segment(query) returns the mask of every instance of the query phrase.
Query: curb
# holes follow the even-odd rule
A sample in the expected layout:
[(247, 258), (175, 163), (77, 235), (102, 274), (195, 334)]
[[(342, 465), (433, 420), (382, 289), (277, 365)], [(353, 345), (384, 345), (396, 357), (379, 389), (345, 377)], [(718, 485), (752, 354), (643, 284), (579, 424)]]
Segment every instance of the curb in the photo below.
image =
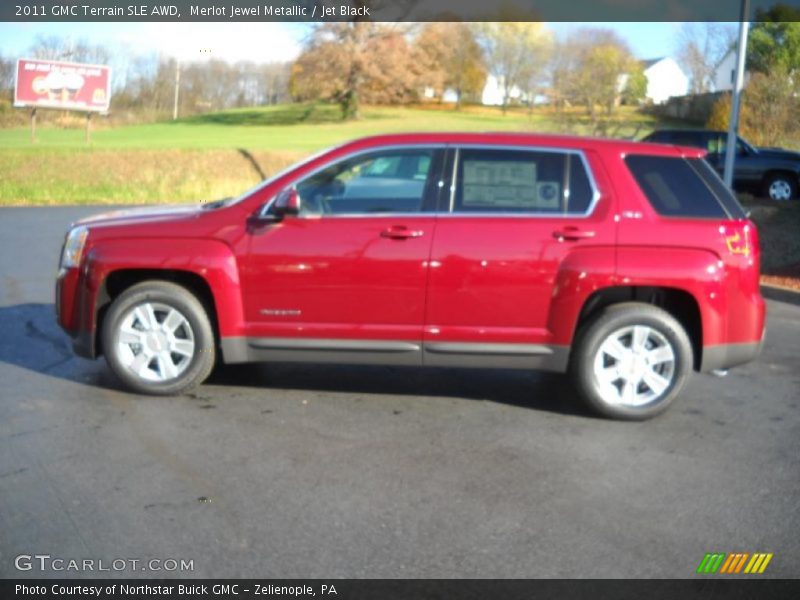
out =
[(760, 286), (762, 296), (768, 299), (800, 306), (800, 291), (796, 291), (792, 289), (784, 287), (771, 285), (762, 283)]

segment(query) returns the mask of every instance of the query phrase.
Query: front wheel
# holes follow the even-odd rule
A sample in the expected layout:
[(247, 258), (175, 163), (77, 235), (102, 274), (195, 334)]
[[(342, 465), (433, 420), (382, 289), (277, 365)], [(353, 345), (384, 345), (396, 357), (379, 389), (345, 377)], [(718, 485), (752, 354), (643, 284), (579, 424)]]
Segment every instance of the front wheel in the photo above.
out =
[(106, 314), (102, 328), (102, 343), (107, 362), (112, 370), (128, 387), (137, 392), (156, 395), (178, 394), (198, 385), (206, 379), (214, 366), (215, 356), (214, 334), (206, 311), (198, 299), (184, 287), (163, 281), (149, 281), (132, 286), (117, 297)]
[(693, 361), (692, 346), (684, 329), (677, 320), (664, 310), (647, 304), (631, 302), (609, 306), (582, 330), (578, 337), (570, 363), (570, 372), (577, 389), (585, 402), (593, 411), (607, 417), (628, 420), (641, 420), (653, 417), (666, 409), (679, 393), (691, 372)]

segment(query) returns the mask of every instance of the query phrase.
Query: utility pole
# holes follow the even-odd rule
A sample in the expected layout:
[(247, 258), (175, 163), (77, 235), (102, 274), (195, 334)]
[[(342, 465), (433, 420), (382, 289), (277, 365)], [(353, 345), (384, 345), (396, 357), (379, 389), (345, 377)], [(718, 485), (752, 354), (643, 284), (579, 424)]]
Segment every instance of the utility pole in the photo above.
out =
[(740, 113), (741, 93), (744, 83), (744, 71), (749, 24), (749, 0), (742, 0), (741, 9), (738, 45), (736, 58), (737, 60), (732, 97), (732, 104), (728, 130), (724, 169), (724, 181), (728, 187), (732, 187), (733, 181), (737, 134)]
[(180, 61), (176, 59), (175, 83), (174, 92), (173, 120), (176, 120), (178, 117), (179, 95), (180, 75)]

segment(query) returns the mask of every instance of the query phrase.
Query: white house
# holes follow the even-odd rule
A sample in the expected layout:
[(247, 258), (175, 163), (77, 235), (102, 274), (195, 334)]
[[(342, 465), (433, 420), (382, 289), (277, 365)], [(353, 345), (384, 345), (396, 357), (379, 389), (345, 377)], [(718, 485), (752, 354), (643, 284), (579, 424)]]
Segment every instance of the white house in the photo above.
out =
[(674, 59), (667, 57), (641, 61), (647, 81), (645, 97), (654, 104), (664, 104), (671, 96), (685, 96), (689, 90), (689, 79)]
[[(736, 48), (734, 46), (724, 55), (715, 68), (710, 81), (710, 91), (719, 92), (729, 91), (733, 90), (736, 66)], [(746, 84), (749, 79), (749, 72), (745, 72), (744, 83)]]
[[(502, 78), (498, 78), (490, 74), (487, 78), (481, 97), (481, 101), (483, 105), (502, 106), (504, 98), (504, 90), (502, 82)], [(522, 99), (524, 95), (518, 87), (512, 86), (510, 93), (510, 100), (516, 100)]]

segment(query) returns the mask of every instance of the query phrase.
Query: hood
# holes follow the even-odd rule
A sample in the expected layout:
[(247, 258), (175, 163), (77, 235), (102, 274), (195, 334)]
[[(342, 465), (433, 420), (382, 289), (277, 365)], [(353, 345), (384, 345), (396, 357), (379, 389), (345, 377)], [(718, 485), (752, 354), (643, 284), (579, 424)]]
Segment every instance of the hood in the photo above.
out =
[(760, 156), (770, 158), (794, 161), (800, 161), (800, 152), (796, 152), (780, 148), (770, 147), (759, 147), (757, 149)]
[(113, 225), (132, 224), (142, 222), (147, 222), (176, 220), (195, 215), (202, 211), (205, 204), (189, 205), (149, 206), (119, 209), (86, 217), (75, 222), (74, 225), (86, 225), (91, 227)]

